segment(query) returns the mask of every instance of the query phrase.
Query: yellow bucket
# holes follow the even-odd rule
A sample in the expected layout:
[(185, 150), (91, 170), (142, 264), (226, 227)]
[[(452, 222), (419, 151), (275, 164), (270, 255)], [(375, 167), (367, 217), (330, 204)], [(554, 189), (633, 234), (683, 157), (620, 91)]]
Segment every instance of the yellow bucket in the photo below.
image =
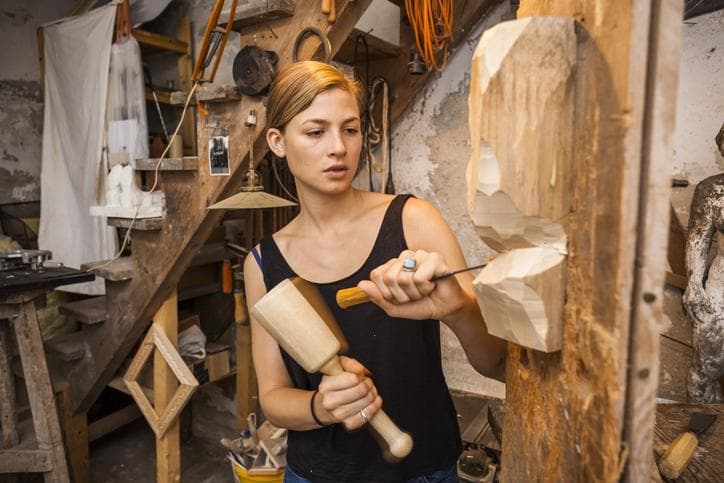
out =
[(233, 458), (229, 456), (229, 460), (232, 466), (234, 477), (236, 483), (282, 483), (284, 478), (284, 469), (279, 469), (277, 473), (261, 475), (249, 475), (246, 469), (237, 463)]

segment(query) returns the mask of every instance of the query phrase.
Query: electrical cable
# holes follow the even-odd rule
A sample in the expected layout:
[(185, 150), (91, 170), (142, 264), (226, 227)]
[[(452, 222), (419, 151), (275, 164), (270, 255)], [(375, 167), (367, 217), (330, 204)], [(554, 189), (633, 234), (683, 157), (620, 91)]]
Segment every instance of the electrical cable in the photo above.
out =
[[(442, 71), (446, 63), (448, 45), (452, 41), (453, 11), (453, 0), (405, 0), (405, 8), (413, 33), (418, 51), (427, 65), (433, 68), (438, 72)], [(439, 65), (435, 55), (442, 51), (442, 61)]]
[(282, 181), (277, 169), (276, 164), (276, 156), (272, 156), (271, 161), (272, 169), (273, 173), (278, 184), (287, 195), (295, 202), (299, 203), (299, 200), (295, 196), (291, 194)]

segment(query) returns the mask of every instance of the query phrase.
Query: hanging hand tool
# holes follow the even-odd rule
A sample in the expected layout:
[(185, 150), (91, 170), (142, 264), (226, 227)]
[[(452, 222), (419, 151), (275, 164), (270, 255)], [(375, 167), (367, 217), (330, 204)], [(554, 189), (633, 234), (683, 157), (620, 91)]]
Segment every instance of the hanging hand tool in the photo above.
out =
[(326, 15), (327, 15), (327, 19), (329, 23), (334, 23), (336, 20), (336, 9), (335, 0), (322, 0), (321, 12)]
[[(370, 301), (368, 294), (356, 287), (338, 290), (336, 296), (337, 305), (344, 309)], [(485, 267), (488, 262), (481, 264), (453, 271), (449, 271), (433, 277), (431, 281), (437, 281), (461, 273)]]
[(691, 418), (690, 422), (686, 431), (675, 438), (665, 451), (659, 462), (658, 466), (661, 473), (664, 477), (671, 479), (675, 479), (679, 477), (686, 468), (693, 457), (697, 448), (699, 441), (697, 437), (702, 435), (714, 422), (718, 417), (712, 414), (694, 413)]

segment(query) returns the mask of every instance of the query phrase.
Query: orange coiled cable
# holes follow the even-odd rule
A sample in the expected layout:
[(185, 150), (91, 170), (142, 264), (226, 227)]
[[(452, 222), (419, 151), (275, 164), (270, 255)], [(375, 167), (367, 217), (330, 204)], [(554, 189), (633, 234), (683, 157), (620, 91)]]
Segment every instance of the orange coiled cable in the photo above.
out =
[[(448, 44), (452, 41), (453, 11), (453, 0), (405, 0), (405, 7), (419, 53), (427, 65), (440, 73), (446, 64)], [(442, 50), (442, 61), (438, 64), (437, 55)]]

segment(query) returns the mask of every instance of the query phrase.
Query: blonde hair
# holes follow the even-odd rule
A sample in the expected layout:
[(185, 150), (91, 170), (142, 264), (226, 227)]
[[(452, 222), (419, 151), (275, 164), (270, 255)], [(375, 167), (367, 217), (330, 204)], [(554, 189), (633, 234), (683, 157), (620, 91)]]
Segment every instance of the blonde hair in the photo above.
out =
[(356, 98), (361, 113), (361, 106), (363, 101), (361, 85), (358, 81), (350, 79), (332, 65), (323, 62), (313, 61), (301, 61), (289, 65), (279, 73), (271, 87), (268, 98), (266, 114), (267, 119), (266, 129), (275, 128), (283, 131), (285, 126), (297, 115), (309, 107), (317, 95), (323, 92), (334, 88), (338, 88), (350, 93)]

